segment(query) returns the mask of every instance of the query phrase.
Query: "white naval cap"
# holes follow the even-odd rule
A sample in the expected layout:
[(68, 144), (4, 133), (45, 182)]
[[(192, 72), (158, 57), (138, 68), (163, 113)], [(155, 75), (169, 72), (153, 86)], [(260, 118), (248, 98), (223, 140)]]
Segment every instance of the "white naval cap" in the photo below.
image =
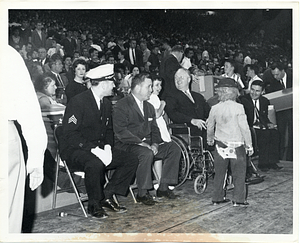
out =
[(102, 52), (102, 49), (99, 45), (95, 44), (91, 44), (90, 46), (95, 49), (99, 52)]
[(114, 81), (114, 65), (112, 64), (104, 64), (89, 70), (86, 74), (86, 78), (88, 78), (92, 80), (99, 81)]

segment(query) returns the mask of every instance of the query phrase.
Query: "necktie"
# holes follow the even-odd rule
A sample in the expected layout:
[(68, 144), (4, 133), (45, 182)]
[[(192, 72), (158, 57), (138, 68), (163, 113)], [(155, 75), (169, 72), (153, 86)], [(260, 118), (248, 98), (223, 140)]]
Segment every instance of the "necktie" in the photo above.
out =
[(257, 106), (257, 100), (255, 100), (254, 111), (254, 123), (259, 121), (259, 112)]
[(130, 49), (132, 50), (133, 64), (137, 63), (136, 62), (135, 57), (134, 49)]
[(193, 98), (189, 92), (187, 91), (184, 92), (187, 97), (194, 103), (195, 103)]
[(285, 86), (283, 80), (284, 79), (280, 79), (280, 82), (283, 89), (285, 89)]
[(59, 74), (57, 74), (57, 78), (59, 82), (60, 86), (64, 88), (64, 84)]

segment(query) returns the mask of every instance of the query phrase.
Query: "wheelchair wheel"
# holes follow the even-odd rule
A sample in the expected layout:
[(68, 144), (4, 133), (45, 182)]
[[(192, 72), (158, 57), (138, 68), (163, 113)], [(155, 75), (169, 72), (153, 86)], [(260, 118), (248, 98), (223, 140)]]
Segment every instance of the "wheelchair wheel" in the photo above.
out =
[(181, 154), (179, 166), (178, 183), (175, 187), (178, 187), (182, 185), (186, 180), (188, 176), (189, 172), (190, 164), (189, 154), (187, 148), (187, 147), (182, 139), (172, 135), (171, 137), (173, 142), (178, 146), (181, 151)]
[(207, 185), (207, 179), (206, 174), (201, 174), (195, 179), (194, 184), (194, 189), (197, 194), (201, 194), (205, 192)]

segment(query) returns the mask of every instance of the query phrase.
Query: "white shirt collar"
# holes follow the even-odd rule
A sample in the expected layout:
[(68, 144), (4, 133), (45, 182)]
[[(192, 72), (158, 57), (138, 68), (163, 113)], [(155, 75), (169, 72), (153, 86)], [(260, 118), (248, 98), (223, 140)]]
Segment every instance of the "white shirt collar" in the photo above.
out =
[(259, 108), (259, 99), (256, 100), (252, 99), (252, 100), (255, 107), (255, 100), (256, 102), (256, 106), (258, 110)]
[(141, 101), (133, 94), (132, 94), (140, 110), (143, 115), (144, 115), (143, 106), (143, 101)]
[(137, 104), (140, 105), (140, 103), (143, 103), (143, 101), (141, 101), (132, 93), (133, 96)]
[(286, 73), (285, 73), (282, 79), (282, 80), (284, 84), (286, 88), (287, 86), (286, 87), (287, 84), (287, 77)]

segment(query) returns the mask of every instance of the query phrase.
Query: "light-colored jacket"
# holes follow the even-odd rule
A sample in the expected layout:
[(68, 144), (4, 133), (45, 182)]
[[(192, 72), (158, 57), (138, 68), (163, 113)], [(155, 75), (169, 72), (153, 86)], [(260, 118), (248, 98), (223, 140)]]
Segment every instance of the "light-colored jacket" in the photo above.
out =
[(209, 116), (207, 120), (207, 141), (213, 141), (215, 140), (223, 142), (225, 144), (231, 144), (244, 145), (252, 147), (252, 143), (250, 130), (247, 122), (246, 115), (244, 110), (243, 105), (239, 104), (234, 101), (229, 100), (224, 102), (220, 102), (212, 107)]

